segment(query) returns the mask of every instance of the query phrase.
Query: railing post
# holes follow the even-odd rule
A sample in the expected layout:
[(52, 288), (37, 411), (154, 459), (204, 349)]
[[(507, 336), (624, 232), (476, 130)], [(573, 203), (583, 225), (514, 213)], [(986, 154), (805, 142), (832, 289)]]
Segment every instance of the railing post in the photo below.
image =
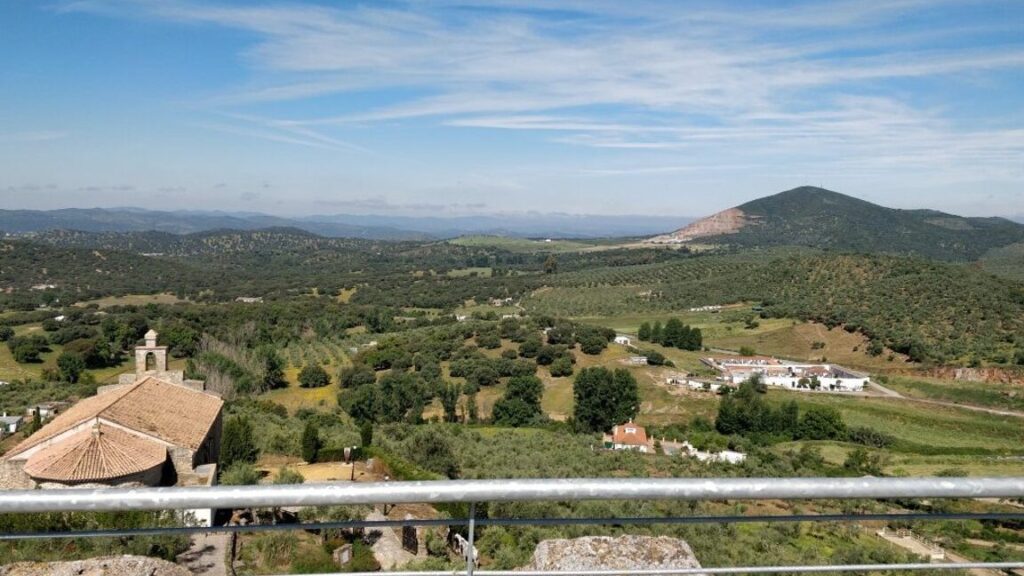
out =
[(469, 506), (468, 533), (467, 567), (467, 576), (473, 576), (475, 567), (475, 502), (471, 502)]

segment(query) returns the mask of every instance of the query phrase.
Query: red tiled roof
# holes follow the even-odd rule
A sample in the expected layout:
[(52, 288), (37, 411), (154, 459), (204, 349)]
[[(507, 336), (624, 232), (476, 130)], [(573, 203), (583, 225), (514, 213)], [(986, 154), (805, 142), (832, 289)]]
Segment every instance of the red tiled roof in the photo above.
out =
[(38, 431), (11, 450), (5, 457), (14, 456), (91, 420), (102, 419), (159, 439), (171, 444), (188, 448), (193, 450), (198, 449), (214, 424), (224, 402), (216, 396), (161, 380), (154, 377), (148, 377), (138, 382), (92, 397), (84, 399), (57, 416)]
[(629, 423), (613, 427), (612, 436), (613, 443), (617, 445), (632, 445), (636, 446), (647, 445), (648, 441), (644, 427), (629, 422)]
[(107, 481), (146, 471), (162, 465), (167, 457), (167, 448), (162, 444), (110, 426), (97, 424), (92, 427), (77, 433), (34, 454), (28, 459), (24, 467), (25, 472), (35, 479), (71, 483)]

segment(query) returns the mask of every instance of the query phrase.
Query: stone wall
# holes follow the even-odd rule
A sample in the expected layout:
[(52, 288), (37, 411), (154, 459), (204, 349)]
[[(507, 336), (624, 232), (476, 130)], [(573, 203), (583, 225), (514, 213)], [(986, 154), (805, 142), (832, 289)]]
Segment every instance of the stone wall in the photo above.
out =
[(196, 452), (182, 447), (171, 447), (168, 451), (175, 472), (179, 477), (183, 475), (191, 473), (195, 467), (195, 458)]
[(552, 571), (593, 570), (684, 569), (702, 568), (686, 541), (664, 536), (656, 537), (627, 535), (619, 537), (585, 537), (573, 539), (546, 540), (539, 543), (534, 553), (532, 562), (523, 569)]
[(82, 560), (62, 562), (22, 562), (0, 566), (0, 576), (73, 576), (92, 575), (115, 576), (189, 576), (193, 573), (181, 566), (156, 558), (124, 555), (104, 557)]
[(23, 470), (25, 460), (0, 460), (0, 489), (8, 490), (23, 489), (32, 489), (36, 487), (36, 483)]

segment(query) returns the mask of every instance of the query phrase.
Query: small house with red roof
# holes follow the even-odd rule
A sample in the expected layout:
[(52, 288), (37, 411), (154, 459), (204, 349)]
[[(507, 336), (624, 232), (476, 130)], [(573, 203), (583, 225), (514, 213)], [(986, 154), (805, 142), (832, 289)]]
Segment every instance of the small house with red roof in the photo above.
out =
[(653, 450), (644, 427), (636, 424), (631, 420), (624, 424), (614, 426), (610, 435), (605, 435), (604, 442), (606, 448), (614, 450), (633, 450), (645, 453), (651, 453)]

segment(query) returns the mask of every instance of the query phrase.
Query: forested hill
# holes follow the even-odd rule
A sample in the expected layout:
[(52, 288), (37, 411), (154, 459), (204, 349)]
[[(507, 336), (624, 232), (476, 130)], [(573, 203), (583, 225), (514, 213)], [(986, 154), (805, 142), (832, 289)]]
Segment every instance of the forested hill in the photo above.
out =
[(7, 233), (20, 234), (41, 233), (56, 230), (77, 230), (98, 233), (135, 232), (161, 232), (175, 234), (185, 234), (223, 229), (244, 230), (255, 230), (278, 227), (293, 227), (324, 236), (333, 237), (406, 240), (415, 239), (429, 239), (431, 235), (412, 230), (403, 230), (382, 225), (364, 225), (342, 222), (324, 222), (293, 219), (254, 213), (240, 213), (234, 214), (215, 212), (172, 211), (154, 211), (138, 209), (69, 208), (49, 211), (29, 210), (0, 210), (0, 230)]
[(696, 241), (745, 247), (804, 246), (842, 251), (917, 255), (940, 260), (959, 261), (977, 260), (993, 249), (1024, 241), (1024, 226), (1003, 218), (968, 218), (930, 210), (905, 210), (888, 208), (835, 192), (815, 187), (802, 187), (749, 202), (699, 221), (668, 235), (657, 237), (653, 241)]
[(148, 231), (119, 233), (107, 232), (86, 232), (70, 230), (57, 230), (41, 233), (33, 237), (31, 241), (62, 248), (87, 248), (176, 257), (221, 257), (233, 254), (251, 254), (265, 256), (270, 254), (309, 253), (324, 250), (333, 251), (372, 250), (386, 245), (391, 249), (405, 245), (418, 245), (413, 243), (391, 242), (351, 238), (327, 238), (300, 229), (279, 227), (256, 230), (213, 230), (181, 235), (164, 232)]

